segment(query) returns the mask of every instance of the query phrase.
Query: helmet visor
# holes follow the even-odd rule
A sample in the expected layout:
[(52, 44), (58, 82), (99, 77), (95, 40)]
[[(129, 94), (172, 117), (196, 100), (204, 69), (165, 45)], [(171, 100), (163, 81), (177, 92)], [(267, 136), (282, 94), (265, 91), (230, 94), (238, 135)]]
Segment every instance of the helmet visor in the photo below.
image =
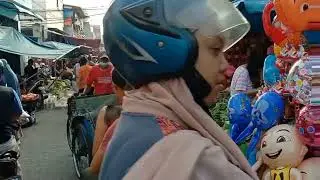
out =
[(223, 50), (226, 51), (245, 36), (250, 29), (250, 24), (236, 7), (232, 3), (227, 0), (164, 0), (164, 9), (166, 21), (171, 25), (181, 28), (186, 28), (199, 33), (204, 36), (209, 37), (219, 36), (223, 38), (225, 43)]

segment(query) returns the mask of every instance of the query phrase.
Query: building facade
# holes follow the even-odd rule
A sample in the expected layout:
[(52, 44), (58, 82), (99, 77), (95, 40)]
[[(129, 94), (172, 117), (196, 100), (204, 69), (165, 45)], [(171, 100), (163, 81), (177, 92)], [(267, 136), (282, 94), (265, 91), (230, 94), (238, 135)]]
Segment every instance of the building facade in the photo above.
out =
[(81, 7), (69, 5), (64, 5), (63, 11), (64, 15), (64, 32), (68, 35), (72, 37), (81, 38), (85, 38), (86, 34), (85, 31), (90, 31), (90, 23), (89, 26), (89, 30), (88, 27), (88, 17), (82, 9)]
[(101, 39), (102, 38), (101, 31), (101, 26), (99, 25), (94, 25), (92, 26), (93, 30), (93, 38), (96, 39)]

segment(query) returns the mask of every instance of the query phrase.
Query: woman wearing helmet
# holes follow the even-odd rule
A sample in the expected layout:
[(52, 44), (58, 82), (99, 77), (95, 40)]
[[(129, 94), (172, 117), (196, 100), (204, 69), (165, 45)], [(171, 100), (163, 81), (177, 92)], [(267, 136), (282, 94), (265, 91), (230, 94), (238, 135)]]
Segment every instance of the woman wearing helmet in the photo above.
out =
[(175, 179), (179, 180), (192, 179), (204, 179), (239, 180), (258, 179), (240, 150), (224, 131), (209, 116), (208, 105), (215, 103), (218, 93), (226, 88), (227, 80), (225, 74), (228, 64), (222, 53), (242, 38), (250, 30), (250, 25), (237, 9), (228, 0), (115, 0), (109, 9), (104, 19), (104, 41), (106, 50), (114, 66), (135, 90), (129, 91), (123, 99), (123, 111), (112, 139), (107, 148), (107, 152), (100, 173), (100, 179), (137, 179), (141, 180), (160, 179)]

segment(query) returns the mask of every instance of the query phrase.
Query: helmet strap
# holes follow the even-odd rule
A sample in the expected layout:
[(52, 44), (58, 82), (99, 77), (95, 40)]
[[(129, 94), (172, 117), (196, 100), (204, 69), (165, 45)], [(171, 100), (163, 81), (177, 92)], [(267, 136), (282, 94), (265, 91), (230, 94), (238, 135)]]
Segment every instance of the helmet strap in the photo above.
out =
[(188, 70), (183, 74), (183, 78), (185, 81), (192, 95), (197, 104), (201, 106), (201, 108), (211, 116), (211, 114), (209, 110), (209, 108), (206, 104), (204, 100), (210, 93), (212, 89), (210, 85), (203, 77), (195, 67), (192, 67), (192, 68)]

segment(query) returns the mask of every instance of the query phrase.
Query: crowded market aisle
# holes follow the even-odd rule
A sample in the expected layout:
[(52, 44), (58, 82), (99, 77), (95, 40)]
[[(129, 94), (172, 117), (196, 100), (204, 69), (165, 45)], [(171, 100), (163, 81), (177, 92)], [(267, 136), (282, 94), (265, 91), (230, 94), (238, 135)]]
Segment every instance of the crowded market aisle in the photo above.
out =
[(22, 152), (20, 160), (23, 169), (23, 178), (27, 180), (71, 180), (76, 179), (71, 153), (67, 144), (66, 137), (66, 114), (67, 114), (65, 110), (56, 110), (48, 111), (44, 110), (37, 114), (38, 124), (34, 126), (24, 129), (24, 136), (20, 147)]

